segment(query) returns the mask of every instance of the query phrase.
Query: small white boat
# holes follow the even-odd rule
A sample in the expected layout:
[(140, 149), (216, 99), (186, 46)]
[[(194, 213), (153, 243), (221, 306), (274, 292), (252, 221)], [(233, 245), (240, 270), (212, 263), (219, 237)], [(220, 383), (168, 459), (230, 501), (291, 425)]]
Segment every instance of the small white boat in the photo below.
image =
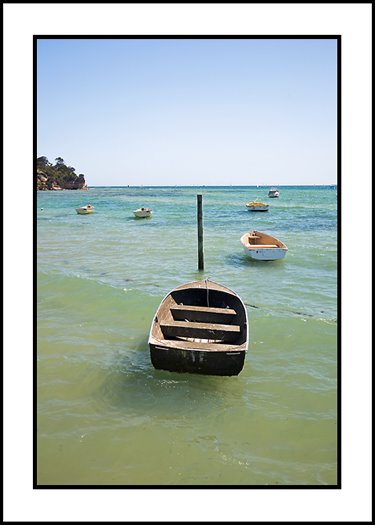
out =
[(253, 230), (244, 234), (240, 239), (245, 251), (252, 259), (268, 261), (273, 260), (281, 259), (285, 256), (288, 249), (284, 243), (272, 236), (255, 230)]
[(268, 211), (269, 205), (266, 204), (262, 202), (257, 201), (247, 202), (246, 206), (249, 212), (250, 211), (254, 211), (258, 212), (263, 211)]
[(133, 212), (136, 218), (143, 218), (150, 217), (152, 213), (152, 210), (149, 208), (142, 207), (135, 210)]
[(275, 198), (279, 197), (280, 193), (278, 189), (276, 188), (271, 188), (268, 193), (268, 197), (271, 198)]
[(93, 213), (95, 207), (90, 204), (89, 204), (78, 208), (76, 208), (76, 212), (79, 214), (88, 214)]

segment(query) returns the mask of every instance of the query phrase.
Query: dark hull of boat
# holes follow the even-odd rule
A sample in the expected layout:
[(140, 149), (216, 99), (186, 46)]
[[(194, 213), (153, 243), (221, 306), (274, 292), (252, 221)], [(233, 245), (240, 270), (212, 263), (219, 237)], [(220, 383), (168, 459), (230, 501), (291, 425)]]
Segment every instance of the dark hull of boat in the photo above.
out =
[(173, 372), (188, 373), (194, 373), (210, 375), (229, 376), (238, 375), (243, 368), (246, 351), (234, 351), (222, 352), (196, 351), (164, 347), (157, 345), (150, 344), (150, 352), (152, 364), (155, 368)]

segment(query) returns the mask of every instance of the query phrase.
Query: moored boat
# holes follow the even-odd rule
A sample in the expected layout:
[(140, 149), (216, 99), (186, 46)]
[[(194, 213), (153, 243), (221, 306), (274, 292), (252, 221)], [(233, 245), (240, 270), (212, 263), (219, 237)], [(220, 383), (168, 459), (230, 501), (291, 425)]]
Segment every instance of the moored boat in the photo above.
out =
[(242, 369), (248, 345), (248, 324), (246, 308), (238, 295), (227, 287), (206, 279), (207, 280), (190, 282), (177, 287), (167, 294), (158, 308), (152, 322), (149, 337), (150, 354), (152, 363), (155, 368), (171, 371), (227, 376), (238, 375)]
[(278, 189), (276, 188), (271, 188), (268, 193), (268, 197), (272, 198), (276, 198), (279, 197), (280, 193)]
[(135, 210), (133, 212), (136, 218), (143, 218), (150, 217), (152, 213), (152, 210), (149, 208), (142, 207)]
[(256, 201), (251, 201), (246, 204), (247, 209), (250, 211), (254, 211), (258, 212), (263, 211), (268, 211), (269, 205), (266, 204), (262, 202)]
[(78, 208), (76, 208), (76, 212), (79, 214), (88, 214), (93, 213), (95, 207), (90, 204), (89, 204)]
[(246, 252), (252, 259), (259, 260), (263, 260), (268, 261), (284, 258), (288, 249), (284, 243), (272, 236), (255, 230), (253, 230), (244, 234), (240, 239)]

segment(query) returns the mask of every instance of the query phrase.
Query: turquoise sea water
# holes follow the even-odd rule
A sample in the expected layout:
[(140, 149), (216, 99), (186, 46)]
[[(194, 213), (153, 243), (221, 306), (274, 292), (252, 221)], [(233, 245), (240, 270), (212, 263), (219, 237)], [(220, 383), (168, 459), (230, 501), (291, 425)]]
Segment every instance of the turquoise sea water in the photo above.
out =
[[(80, 191), (38, 192), (36, 199), (37, 293), (36, 367), (37, 373), (37, 481), (39, 485), (138, 485), (169, 486), (226, 485), (231, 486), (336, 485), (337, 473), (337, 191), (329, 187), (281, 187), (279, 199), (268, 199), (266, 187), (106, 187)], [(250, 341), (243, 371), (234, 378), (171, 373), (153, 369), (147, 342), (152, 318), (162, 298), (176, 285), (207, 277), (236, 291), (249, 309)], [(242, 234), (254, 228), (275, 235), (290, 248), (284, 260), (270, 262), (252, 261), (246, 255), (239, 240)], [(205, 271), (197, 271), (197, 194), (203, 194), (204, 251)], [(257, 198), (271, 205), (267, 213), (248, 212), (244, 203)], [(151, 219), (134, 219), (132, 211), (141, 206), (151, 207), (154, 212)], [(95, 213), (85, 216), (77, 215), (74, 208), (89, 203), (95, 206)]]

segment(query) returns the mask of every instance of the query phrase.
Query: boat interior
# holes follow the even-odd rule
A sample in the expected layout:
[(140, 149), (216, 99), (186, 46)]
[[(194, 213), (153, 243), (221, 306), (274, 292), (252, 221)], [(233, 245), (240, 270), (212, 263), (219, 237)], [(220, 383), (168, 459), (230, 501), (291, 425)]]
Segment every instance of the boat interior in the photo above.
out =
[(155, 338), (173, 341), (173, 347), (188, 348), (206, 347), (209, 342), (208, 350), (217, 351), (230, 349), (234, 345), (245, 344), (247, 336), (246, 315), (242, 302), (236, 295), (227, 294), (217, 290), (201, 288), (175, 290), (165, 298), (156, 315), (152, 334)]
[(252, 231), (242, 237), (245, 245), (249, 248), (255, 247), (268, 248), (285, 248), (284, 244), (271, 236), (256, 231)]

